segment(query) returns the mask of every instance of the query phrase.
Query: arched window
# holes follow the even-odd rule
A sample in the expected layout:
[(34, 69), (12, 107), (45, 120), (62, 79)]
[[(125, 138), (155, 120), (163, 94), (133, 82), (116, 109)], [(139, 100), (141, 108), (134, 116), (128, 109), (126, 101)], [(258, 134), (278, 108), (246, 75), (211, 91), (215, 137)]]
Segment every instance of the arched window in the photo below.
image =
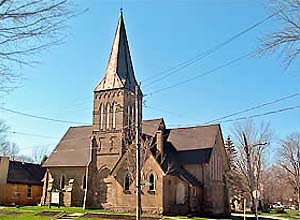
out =
[(155, 191), (155, 176), (151, 173), (149, 176), (149, 190), (151, 191)]
[(63, 176), (61, 176), (60, 184), (60, 188), (63, 189), (65, 188), (65, 177)]
[(115, 102), (113, 105), (113, 114), (112, 118), (113, 116), (112, 121), (112, 128), (115, 129), (116, 127), (116, 110), (117, 106)]
[(107, 121), (106, 119), (106, 128), (109, 129), (110, 125), (110, 106), (111, 105), (107, 104), (106, 117)]
[(130, 116), (131, 118), (130, 110), (131, 110), (129, 105), (127, 108), (127, 124), (130, 129), (131, 125), (131, 121)]
[(100, 104), (100, 129), (103, 129), (103, 125), (104, 121), (103, 120), (103, 115), (104, 111), (103, 104)]
[(134, 123), (135, 115), (134, 107), (132, 105), (131, 110), (131, 119), (132, 123)]
[(86, 176), (84, 174), (83, 178), (82, 182), (83, 180), (82, 187), (85, 191), (86, 187)]
[(128, 173), (125, 177), (124, 184), (124, 191), (129, 191), (130, 183), (130, 176)]

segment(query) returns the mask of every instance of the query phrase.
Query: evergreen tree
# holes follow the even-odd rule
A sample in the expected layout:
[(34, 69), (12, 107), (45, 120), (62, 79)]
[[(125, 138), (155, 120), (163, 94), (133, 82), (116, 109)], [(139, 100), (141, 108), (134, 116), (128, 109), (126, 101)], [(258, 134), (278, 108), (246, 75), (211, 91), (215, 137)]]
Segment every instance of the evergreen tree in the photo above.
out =
[(227, 154), (229, 165), (231, 170), (235, 170), (236, 168), (235, 161), (237, 156), (237, 152), (233, 143), (230, 137), (231, 136), (228, 136), (225, 143), (225, 149)]

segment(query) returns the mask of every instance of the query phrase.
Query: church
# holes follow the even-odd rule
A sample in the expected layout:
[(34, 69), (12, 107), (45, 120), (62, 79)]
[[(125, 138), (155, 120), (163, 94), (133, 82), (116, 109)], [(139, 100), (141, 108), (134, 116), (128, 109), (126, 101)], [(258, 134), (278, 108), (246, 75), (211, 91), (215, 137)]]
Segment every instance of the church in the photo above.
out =
[[(136, 169), (135, 150), (136, 137), (140, 140), (141, 152), (141, 199), (143, 213), (148, 213), (168, 215), (183, 215), (191, 213), (213, 215), (227, 215), (230, 211), (226, 173), (229, 168), (220, 125), (216, 124), (192, 127), (174, 128), (167, 128), (163, 118), (148, 120), (142, 120), (142, 102), (143, 94), (136, 80), (132, 63), (123, 16), (121, 11), (107, 67), (103, 77), (94, 90), (93, 117), (92, 125), (70, 127), (60, 141), (47, 160), (43, 165), (47, 170), (43, 180), (42, 205), (48, 205), (54, 201), (54, 193), (59, 194), (59, 204), (66, 206), (78, 206), (124, 212), (135, 212), (136, 202), (136, 188), (135, 179)], [(136, 127), (140, 128), (140, 132), (136, 132)]]

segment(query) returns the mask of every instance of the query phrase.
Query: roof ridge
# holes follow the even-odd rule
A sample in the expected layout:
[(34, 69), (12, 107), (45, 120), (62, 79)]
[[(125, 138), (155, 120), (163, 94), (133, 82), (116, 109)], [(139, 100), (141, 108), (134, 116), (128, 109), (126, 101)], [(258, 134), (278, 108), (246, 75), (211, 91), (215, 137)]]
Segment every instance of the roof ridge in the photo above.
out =
[(158, 120), (162, 120), (164, 118), (158, 118), (156, 119), (148, 119), (142, 120), (142, 122), (147, 121), (153, 121)]
[(21, 165), (28, 164), (38, 166), (40, 166), (40, 164), (38, 163), (29, 162), (17, 160), (9, 160), (9, 162), (19, 163), (23, 164)]
[(203, 125), (190, 126), (186, 127), (169, 128), (167, 129), (172, 130), (187, 129), (195, 128), (206, 127), (220, 126), (220, 124), (218, 123), (215, 124)]
[(74, 128), (87, 127), (92, 127), (94, 125), (79, 125), (77, 126), (70, 126), (70, 128)]

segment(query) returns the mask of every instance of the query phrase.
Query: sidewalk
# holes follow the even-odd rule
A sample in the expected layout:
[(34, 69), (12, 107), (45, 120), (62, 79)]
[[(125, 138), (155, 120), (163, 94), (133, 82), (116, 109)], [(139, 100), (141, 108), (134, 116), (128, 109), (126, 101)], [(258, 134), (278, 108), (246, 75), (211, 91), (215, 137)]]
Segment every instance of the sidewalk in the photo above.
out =
[[(288, 218), (279, 217), (266, 215), (258, 215), (258, 218), (266, 218), (271, 219), (284, 220), (288, 220)], [(244, 215), (241, 213), (233, 213), (230, 215), (238, 217), (243, 217)], [(255, 217), (255, 215), (253, 214), (246, 214), (245, 216), (248, 217)]]

